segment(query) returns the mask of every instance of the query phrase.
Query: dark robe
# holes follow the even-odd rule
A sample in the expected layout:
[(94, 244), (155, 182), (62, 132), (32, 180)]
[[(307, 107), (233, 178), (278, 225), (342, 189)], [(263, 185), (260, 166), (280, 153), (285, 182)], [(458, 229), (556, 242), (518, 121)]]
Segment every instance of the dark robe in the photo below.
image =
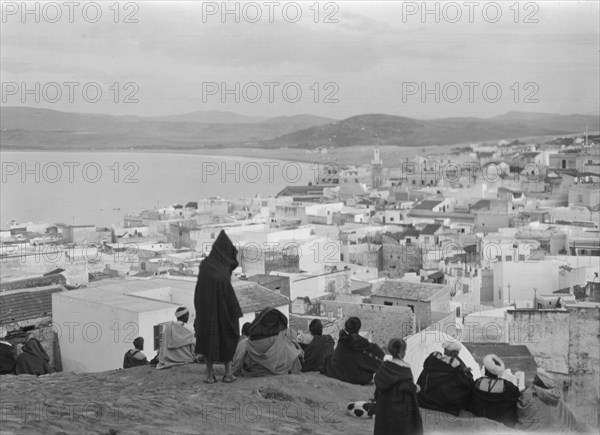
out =
[(285, 315), (275, 308), (270, 307), (266, 307), (255, 318), (248, 329), (249, 340), (253, 341), (276, 336), (282, 331), (287, 330), (288, 326), (288, 320)]
[(49, 363), (49, 357), (45, 350), (39, 341), (34, 338), (30, 338), (22, 348), (22, 352), (17, 359), (16, 364), (16, 374), (19, 375), (23, 374), (42, 375), (52, 373), (52, 369)]
[(408, 365), (401, 366), (391, 361), (385, 361), (377, 371), (375, 375), (375, 400), (376, 398), (374, 435), (385, 435), (389, 434), (400, 435), (417, 435), (423, 433), (423, 427), (422, 420), (416, 397), (416, 387), (413, 381), (412, 371)]
[(243, 315), (236, 295), (231, 283), (232, 271), (238, 267), (237, 257), (237, 250), (225, 232), (221, 231), (214, 243), (210, 254), (200, 265), (194, 300), (196, 318), (194, 327), (196, 331), (196, 341), (195, 352), (210, 360), (220, 362), (227, 362), (233, 359), (239, 339), (239, 318)]
[(480, 389), (480, 384), (484, 378), (479, 378), (475, 383), (470, 399), (466, 402), (466, 408), (478, 417), (483, 417), (500, 422), (510, 427), (514, 427), (517, 422), (517, 404), (520, 394), (518, 387), (506, 380), (498, 378), (498, 382), (503, 384), (503, 392), (490, 392)]
[(420, 375), (417, 383), (421, 389), (417, 396), (419, 405), (424, 408), (445, 412), (458, 417), (466, 401), (469, 400), (474, 383), (473, 377), (470, 371), (462, 361), (458, 358), (453, 359), (460, 364), (454, 367), (443, 360), (439, 352), (435, 352), (428, 356), (423, 365), (423, 370)]
[(326, 357), (334, 352), (334, 339), (329, 335), (325, 335), (323, 336), (314, 336), (312, 342), (303, 347), (304, 351), (304, 355), (301, 372), (322, 371)]
[(9, 374), (15, 374), (16, 362), (16, 351), (15, 347), (9, 344), (2, 342), (0, 345), (0, 375)]
[(137, 349), (128, 350), (124, 356), (123, 367), (125, 369), (140, 366), (148, 365), (149, 363), (146, 357), (144, 355), (143, 359), (136, 358), (135, 356), (141, 352), (141, 351)]
[(380, 347), (361, 336), (357, 333), (349, 334), (344, 329), (340, 333), (338, 343), (334, 352), (325, 358), (323, 374), (336, 379), (353, 384), (364, 385), (371, 383), (374, 374), (381, 365), (385, 355)]

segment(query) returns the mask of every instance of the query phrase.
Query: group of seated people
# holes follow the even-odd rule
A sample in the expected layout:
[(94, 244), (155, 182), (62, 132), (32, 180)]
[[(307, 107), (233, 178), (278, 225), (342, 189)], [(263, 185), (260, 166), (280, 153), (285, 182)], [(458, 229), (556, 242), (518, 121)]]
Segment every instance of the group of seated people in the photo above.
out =
[[(408, 416), (402, 424), (413, 429), (406, 433), (417, 433), (422, 429), (419, 407), (459, 416), (463, 410), (469, 411), (476, 416), (491, 419), (512, 427), (518, 426), (531, 431), (543, 430), (547, 428), (573, 430), (576, 424), (574, 416), (566, 407), (551, 375), (539, 368), (532, 385), (521, 393), (517, 386), (503, 377), (506, 371), (503, 361), (495, 355), (486, 355), (483, 360), (484, 376), (474, 380), (471, 370), (459, 356), (463, 345), (457, 341), (442, 342), (443, 352), (433, 352), (425, 359), (422, 371), (415, 384), (409, 365), (403, 360), (406, 350), (406, 342), (400, 338), (391, 340), (387, 348), (391, 358), (376, 344), (370, 342), (360, 334), (361, 322), (357, 317), (349, 318), (340, 332), (336, 348), (331, 335), (323, 335), (323, 324), (317, 318), (309, 324), (310, 336), (292, 336), (286, 316), (275, 308), (265, 308), (252, 323), (244, 324), (232, 365), (234, 375), (257, 376), (319, 372), (329, 377), (357, 385), (375, 384), (376, 390), (373, 406), (376, 419), (376, 432), (385, 433), (387, 425), (400, 424), (392, 412), (391, 403), (403, 403), (403, 415)], [(177, 320), (166, 325), (158, 356), (158, 369), (198, 361), (198, 356), (194, 354), (194, 331), (187, 326), (189, 311), (182, 307), (176, 311)], [(143, 339), (138, 339), (124, 357), (124, 367), (149, 364), (143, 352)]]
[(6, 340), (8, 332), (4, 327), (0, 327), (0, 375), (10, 374), (17, 375), (29, 374), (38, 376), (52, 373), (54, 370), (50, 363), (50, 357), (40, 342), (31, 334), (23, 345), (14, 346)]
[[(507, 373), (503, 361), (494, 354), (486, 355), (483, 360), (484, 376), (474, 380), (471, 371), (459, 357), (463, 345), (456, 341), (442, 343), (443, 353), (437, 351), (430, 354), (423, 363), (423, 369), (415, 385), (410, 370), (405, 370), (403, 375), (399, 373), (400, 369), (389, 364), (394, 361), (397, 366), (411, 368), (403, 359), (406, 348), (405, 340), (393, 339), (387, 347), (393, 358), (383, 363), (374, 373), (375, 393), (374, 410), (369, 409), (369, 413), (376, 416), (375, 433), (386, 433), (400, 424), (410, 429), (402, 433), (422, 433), (422, 421), (415, 410), (414, 401), (421, 408), (439, 411), (459, 416), (462, 410), (469, 411), (476, 416), (497, 421), (507, 426), (534, 432), (541, 432), (550, 430), (560, 432), (572, 432), (580, 429), (573, 414), (566, 406), (552, 376), (544, 370), (539, 368), (532, 384), (521, 393), (518, 387), (509, 380), (502, 377)], [(402, 409), (391, 410), (389, 401), (394, 402), (393, 397), (387, 397), (390, 386), (385, 383), (397, 382), (393, 390), (397, 396), (395, 401)], [(390, 367), (396, 368), (396, 380), (393, 381), (394, 373), (390, 372)], [(354, 365), (355, 358), (349, 358), (348, 365)], [(377, 413), (384, 413), (378, 424)], [(398, 421), (399, 415), (405, 416), (403, 422)], [(380, 405), (382, 399), (385, 403)]]

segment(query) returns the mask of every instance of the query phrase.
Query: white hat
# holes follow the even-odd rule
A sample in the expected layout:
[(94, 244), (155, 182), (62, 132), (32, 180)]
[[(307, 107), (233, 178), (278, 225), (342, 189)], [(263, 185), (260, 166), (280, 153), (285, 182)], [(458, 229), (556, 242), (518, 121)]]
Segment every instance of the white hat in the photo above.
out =
[(4, 339), (8, 335), (8, 331), (3, 327), (0, 327), (0, 339)]
[(455, 351), (459, 352), (462, 348), (462, 344), (458, 341), (446, 341), (442, 342), (442, 348), (445, 350), (451, 351)]
[(503, 374), (505, 370), (505, 366), (502, 360), (497, 356), (493, 354), (487, 354), (483, 359), (483, 364), (485, 369), (490, 373), (494, 375), (499, 376)]

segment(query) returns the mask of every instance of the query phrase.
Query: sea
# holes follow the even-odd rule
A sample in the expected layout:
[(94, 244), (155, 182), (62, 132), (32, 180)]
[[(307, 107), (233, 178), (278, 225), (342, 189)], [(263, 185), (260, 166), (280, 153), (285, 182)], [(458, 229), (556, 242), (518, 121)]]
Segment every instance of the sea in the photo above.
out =
[(161, 208), (178, 203), (184, 205), (188, 202), (214, 197), (233, 199), (274, 196), (287, 185), (305, 185), (316, 179), (317, 168), (313, 164), (270, 159), (192, 154), (139, 152), (35, 151), (1, 151), (0, 155), (1, 171), (0, 198), (0, 228), (8, 229), (9, 221), (42, 223), (93, 224), (99, 226), (122, 225), (124, 214), (135, 214), (145, 209)]

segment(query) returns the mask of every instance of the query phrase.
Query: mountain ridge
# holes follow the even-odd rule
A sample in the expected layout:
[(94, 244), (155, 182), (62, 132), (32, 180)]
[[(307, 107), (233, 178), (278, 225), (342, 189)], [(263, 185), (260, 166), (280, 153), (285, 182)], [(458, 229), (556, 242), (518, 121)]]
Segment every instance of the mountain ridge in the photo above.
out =
[[(263, 148), (293, 148), (344, 147), (362, 145), (429, 146), (526, 137), (582, 133), (587, 125), (590, 131), (600, 130), (600, 121), (597, 117), (577, 114), (565, 115), (519, 112), (512, 112), (492, 118), (456, 117), (423, 120), (402, 116), (378, 113), (362, 114), (339, 120), (306, 114), (276, 117), (256, 122), (226, 123), (187, 121), (180, 118), (196, 113), (170, 116), (168, 120), (158, 120), (154, 117), (120, 116), (101, 114), (88, 114), (24, 107), (3, 107), (1, 111), (2, 145), (3, 149), (87, 149), (91, 150), (114, 149), (187, 149), (249, 146)], [(229, 112), (218, 112), (218, 117), (229, 116), (234, 120), (239, 115)]]

